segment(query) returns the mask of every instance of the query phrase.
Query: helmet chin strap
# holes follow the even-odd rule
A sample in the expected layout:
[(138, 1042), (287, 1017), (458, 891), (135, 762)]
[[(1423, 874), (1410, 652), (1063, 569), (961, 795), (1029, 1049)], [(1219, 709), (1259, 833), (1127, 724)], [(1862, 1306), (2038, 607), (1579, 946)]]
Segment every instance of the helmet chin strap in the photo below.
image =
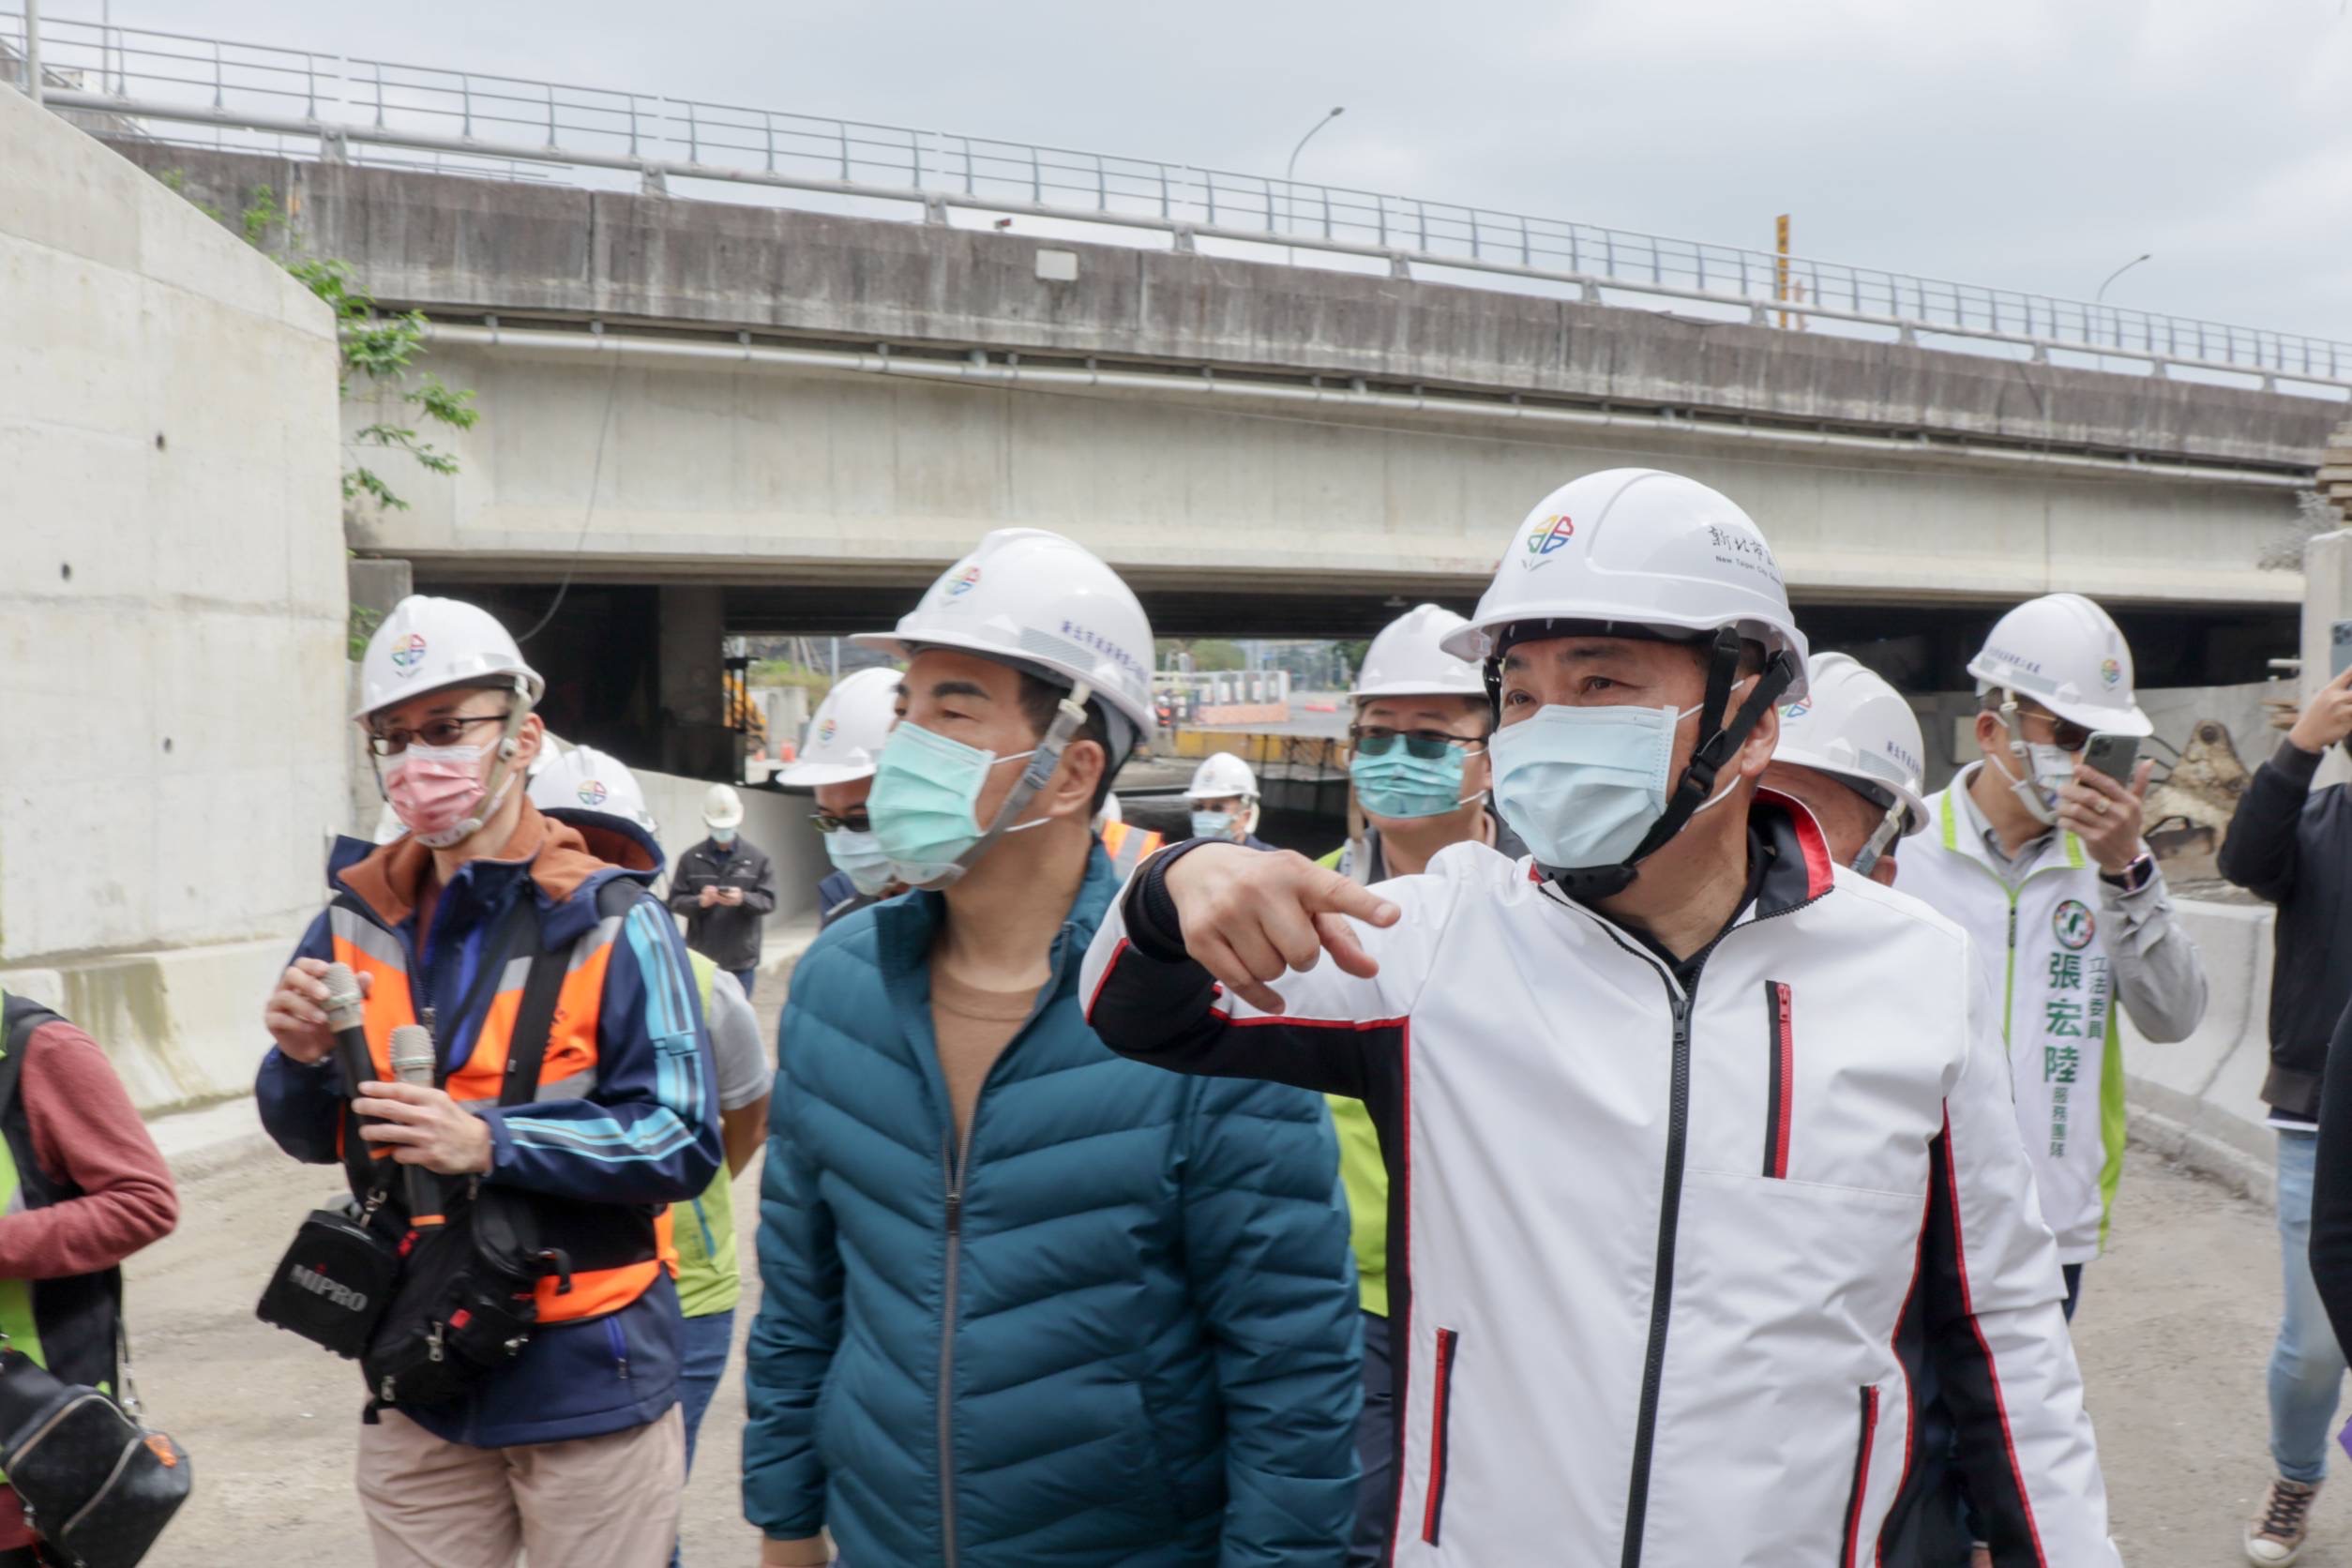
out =
[[(1636, 882), (1640, 863), (1669, 842), (1694, 816), (1726, 797), (1738, 781), (1736, 774), (1718, 790), (1716, 782), (1763, 716), (1795, 680), (1795, 664), (1785, 650), (1773, 656), (1734, 717), (1700, 743), (1679, 780), (1665, 811), (1624, 862), (1611, 866), (1574, 868), (1540, 867), (1570, 897), (1583, 903), (1616, 896)], [(1720, 628), (1713, 642), (1702, 714), (1707, 719), (1723, 712), (1736, 680), (1741, 642), (1736, 626)]]
[(1898, 837), (1903, 826), (1905, 808), (1899, 801), (1892, 807), (1855, 856), (1850, 868), (1860, 875), (1868, 876), (1883, 855), (1887, 846)]
[(940, 890), (959, 881), (991, 844), (1008, 834), (1044, 825), (1048, 818), (1026, 823), (1016, 821), (1054, 774), (1068, 745), (1086, 719), (1085, 704), (1093, 689), (1081, 681), (1057, 705), (1056, 716), (1045, 735), (1032, 751), (1026, 765), (992, 821), (976, 840), (941, 876), (922, 885), (929, 890)]
[(2022, 729), (2022, 718), (2014, 691), (2004, 689), (2004, 701), (1998, 710), (2006, 733), (2010, 757), (2024, 765), (2023, 777), (2005, 763), (1998, 763), (2011, 791), (2035, 821), (2044, 826), (2055, 826), (2058, 820), (2055, 808), (2046, 803), (2032, 774), (2031, 756)]

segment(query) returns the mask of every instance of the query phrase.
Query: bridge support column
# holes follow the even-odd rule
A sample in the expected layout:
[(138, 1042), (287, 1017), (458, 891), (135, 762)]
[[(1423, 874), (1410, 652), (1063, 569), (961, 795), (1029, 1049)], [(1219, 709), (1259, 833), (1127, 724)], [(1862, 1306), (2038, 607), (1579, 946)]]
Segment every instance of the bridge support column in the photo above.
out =
[(696, 584), (660, 587), (657, 604), (656, 672), (660, 717), (662, 771), (681, 776), (733, 780), (741, 776), (737, 735), (726, 726), (722, 678), (724, 596), (720, 587)]

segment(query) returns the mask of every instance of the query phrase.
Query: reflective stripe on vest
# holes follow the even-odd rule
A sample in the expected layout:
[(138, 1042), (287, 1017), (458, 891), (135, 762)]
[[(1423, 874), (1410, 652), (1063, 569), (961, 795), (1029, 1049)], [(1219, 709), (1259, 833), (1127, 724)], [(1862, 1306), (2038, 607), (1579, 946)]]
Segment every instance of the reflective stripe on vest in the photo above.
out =
[(1164, 836), (1156, 832), (1136, 828), (1122, 821), (1104, 824), (1101, 834), (1102, 843), (1113, 865), (1115, 874), (1123, 881), (1139, 863), (1165, 844)]
[[(534, 1104), (588, 1098), (597, 1086), (598, 1026), (605, 977), (622, 919), (603, 918), (574, 943), (558, 997)], [(392, 1081), (389, 1040), (394, 1027), (418, 1022), (403, 946), (394, 935), (339, 899), (328, 910), (332, 957), (373, 978), (363, 1009), (371, 1061), (382, 1080)], [(626, 1306), (653, 1285), (662, 1269), (676, 1266), (670, 1212), (665, 1206), (653, 1221), (653, 1258), (614, 1267), (573, 1271), (570, 1290), (558, 1295), (559, 1281), (543, 1278), (536, 1287), (539, 1321), (554, 1323), (599, 1316)], [(494, 1107), (500, 1100), (529, 961), (526, 956), (505, 962), (463, 1065), (448, 1075), (445, 1086), (452, 1098), (472, 1110)], [(375, 1150), (372, 1158), (388, 1158), (388, 1151)]]

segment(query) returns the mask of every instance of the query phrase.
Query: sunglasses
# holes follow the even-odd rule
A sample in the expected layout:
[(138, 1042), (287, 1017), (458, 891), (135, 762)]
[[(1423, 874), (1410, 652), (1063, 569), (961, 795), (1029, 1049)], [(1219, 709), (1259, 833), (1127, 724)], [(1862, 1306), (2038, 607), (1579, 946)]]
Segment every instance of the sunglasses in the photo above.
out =
[(810, 820), (821, 833), (830, 834), (839, 832), (867, 833), (871, 831), (870, 818), (865, 807), (858, 807), (845, 815), (837, 815), (821, 811), (811, 814)]
[(1443, 758), (1450, 747), (1474, 748), (1484, 745), (1481, 738), (1456, 736), (1444, 731), (1430, 730), (1401, 731), (1380, 726), (1350, 725), (1349, 732), (1353, 749), (1359, 754), (1373, 757), (1387, 755), (1401, 742), (1408, 755), (1420, 760), (1436, 761)]

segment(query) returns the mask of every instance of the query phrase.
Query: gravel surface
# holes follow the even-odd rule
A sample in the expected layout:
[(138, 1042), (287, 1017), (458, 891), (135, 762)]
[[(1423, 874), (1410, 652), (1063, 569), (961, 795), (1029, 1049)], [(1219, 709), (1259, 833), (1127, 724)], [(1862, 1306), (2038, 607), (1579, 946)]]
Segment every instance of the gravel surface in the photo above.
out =
[[(158, 1568), (215, 1568), (220, 1564), (369, 1561), (368, 1547), (351, 1483), (361, 1392), (354, 1368), (253, 1318), (254, 1297), (302, 1213), (332, 1190), (335, 1172), (263, 1156), (218, 1169), (188, 1186), (182, 1229), (130, 1266), (130, 1314), (150, 1413), (191, 1450), (198, 1491), (149, 1561)], [(2269, 1214), (2134, 1150), (2118, 1207), (2114, 1251), (2088, 1269), (2076, 1333), (2109, 1479), (2116, 1532), (2133, 1568), (2206, 1568), (2240, 1562), (2239, 1532), (2269, 1475), (2262, 1378), (2278, 1301), (2276, 1241)], [(709, 1415), (685, 1511), (687, 1562), (751, 1564), (757, 1547), (740, 1516), (736, 1483), (742, 1410), (738, 1360)], [(2323, 1494), (2303, 1568), (2352, 1568), (2352, 1503)], [(748, 1259), (756, 1181), (738, 1184), (738, 1217)], [(760, 1000), (771, 1038), (782, 984), (770, 978)]]

